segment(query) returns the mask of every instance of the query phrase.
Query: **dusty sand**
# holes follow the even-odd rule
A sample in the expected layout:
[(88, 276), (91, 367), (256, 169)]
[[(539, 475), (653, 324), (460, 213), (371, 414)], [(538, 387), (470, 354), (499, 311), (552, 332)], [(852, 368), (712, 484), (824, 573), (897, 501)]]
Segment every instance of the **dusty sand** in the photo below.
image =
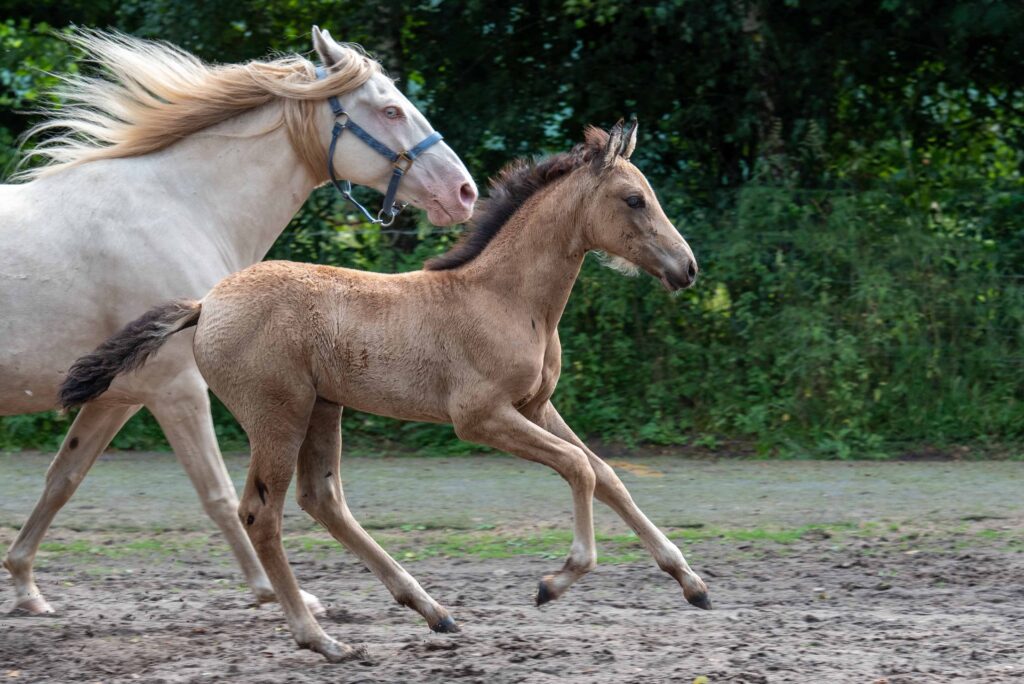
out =
[[(706, 613), (687, 606), (677, 585), (653, 565), (638, 545), (620, 537), (600, 544), (607, 559), (559, 600), (539, 610), (532, 605), (537, 578), (559, 567), (563, 549), (557, 541), (529, 548), (529, 541), (567, 528), (568, 490), (544, 471), (499, 458), (352, 462), (349, 491), (356, 511), (437, 600), (448, 606), (464, 631), (455, 635), (433, 635), (417, 614), (395, 604), (382, 586), (353, 558), (293, 511), (286, 522), (291, 560), (303, 587), (319, 595), (330, 608), (323, 626), (336, 638), (368, 648), (367, 660), (332, 665), (294, 645), (277, 606), (254, 607), (224, 546), (200, 512), (184, 478), (168, 455), (118, 455), (103, 462), (57, 522), (40, 557), (39, 582), (59, 614), (45, 618), (0, 614), (0, 682), (237, 682), (692, 682), (699, 677), (715, 682), (1007, 682), (1024, 680), (1024, 519), (1020, 497), (1020, 464), (817, 464), (693, 463), (656, 459), (633, 464), (624, 478), (650, 516), (676, 535), (690, 562), (708, 583), (715, 610)], [(0, 543), (8, 544), (38, 491), (45, 456), (0, 455)], [(450, 486), (443, 500), (473, 504), (432, 516), (407, 495), (409, 470), (426, 474), (421, 486)], [(491, 552), (445, 546), (452, 535), (489, 542)], [(602, 532), (622, 532), (604, 511), (597, 520)], [(154, 487), (165, 501), (139, 508)], [(505, 539), (510, 557), (488, 557)], [(245, 473), (242, 460), (228, 460), (236, 477)]]

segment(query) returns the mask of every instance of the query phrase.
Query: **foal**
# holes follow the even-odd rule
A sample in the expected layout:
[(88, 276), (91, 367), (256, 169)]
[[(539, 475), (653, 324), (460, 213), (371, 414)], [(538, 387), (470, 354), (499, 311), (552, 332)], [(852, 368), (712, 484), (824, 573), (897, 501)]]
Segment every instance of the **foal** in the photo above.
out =
[(697, 269), (691, 249), (666, 217), (645, 177), (628, 161), (636, 140), (636, 122), (625, 128), (620, 121), (609, 133), (589, 127), (584, 145), (536, 163), (514, 162), (492, 184), (492, 193), (473, 230), (449, 252), (427, 263), (424, 271), (390, 275), (287, 262), (263, 262), (223, 279), (201, 302), (183, 300), (156, 307), (73, 365), (61, 393), (63, 406), (78, 405), (104, 392), (117, 374), (138, 367), (175, 332), (197, 325), (193, 345), (198, 366), (213, 392), (229, 407), (249, 436), (253, 459), (238, 513), (273, 584), (297, 642), (336, 662), (352, 656), (353, 649), (328, 637), (305, 606), (281, 544), (281, 521), (286, 492), (297, 465), (299, 505), (365, 562), (399, 602), (418, 611), (435, 631), (457, 631), (451, 616), (361, 528), (345, 504), (341, 482), (339, 421), (343, 406), (395, 418), (453, 424), (459, 437), (553, 467), (570, 485), (574, 507), (574, 538), (564, 567), (539, 581), (537, 605), (557, 598), (597, 563), (591, 510), (593, 495), (614, 509), (636, 533), (661, 567), (678, 581), (691, 605), (710, 609), (705, 583), (689, 567), (680, 551), (640, 511), (615, 473), (570, 430), (550, 401), (560, 373), (559, 320), (586, 253), (598, 249), (643, 268), (673, 291), (693, 283)]

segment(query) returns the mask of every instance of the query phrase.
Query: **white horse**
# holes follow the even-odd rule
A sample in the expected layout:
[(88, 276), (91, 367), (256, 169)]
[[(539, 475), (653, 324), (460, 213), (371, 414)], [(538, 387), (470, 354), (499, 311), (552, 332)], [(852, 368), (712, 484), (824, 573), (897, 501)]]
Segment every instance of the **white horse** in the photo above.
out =
[[(399, 166), (407, 169), (396, 198), (426, 210), (432, 224), (451, 225), (470, 218), (478, 191), (458, 156), (443, 143), (433, 144), (412, 162), (404, 156), (393, 163), (367, 141), (364, 133), (392, 150), (411, 150), (431, 137), (432, 127), (375, 63), (354, 46), (340, 44), (314, 26), (313, 45), (327, 71), (318, 75), (312, 62), (296, 55), (235, 65), (211, 66), (170, 45), (97, 32), (82, 32), (72, 39), (104, 69), (101, 77), (67, 76), (62, 91), (66, 106), (34, 132), (60, 131), (36, 149), (49, 163), (21, 175), (28, 182), (0, 187), (0, 416), (40, 411), (57, 407), (57, 390), (70, 364), (144, 310), (171, 297), (200, 297), (225, 276), (261, 260), (312, 190), (328, 180), (328, 155), (337, 118), (327, 100), (335, 95), (361, 132), (339, 136), (332, 160), (336, 176), (383, 191)], [(204, 508), (225, 535), (258, 602), (274, 601), (274, 592), (237, 517), (238, 500), (215, 440), (206, 385), (193, 362), (191, 335), (182, 335), (143, 372), (128, 377), (78, 413), (48, 472), (44, 492), (4, 559), (16, 589), (15, 607), (31, 614), (54, 612), (33, 581), (32, 563), (47, 528), (115, 434), (143, 404), (153, 413), (197, 491)], [(303, 596), (312, 609), (320, 609), (316, 598)]]

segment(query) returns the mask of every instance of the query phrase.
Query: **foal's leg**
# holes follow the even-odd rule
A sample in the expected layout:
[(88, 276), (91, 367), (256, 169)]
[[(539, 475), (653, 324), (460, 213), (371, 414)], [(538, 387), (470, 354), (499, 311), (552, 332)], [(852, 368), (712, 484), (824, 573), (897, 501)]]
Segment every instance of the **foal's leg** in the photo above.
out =
[(388, 589), (398, 603), (414, 609), (426, 619), (431, 629), (438, 632), (456, 632), (458, 628), (446, 609), (437, 603), (401, 565), (394, 560), (360, 525), (352, 515), (345, 501), (340, 475), (341, 439), (339, 424), (342, 408), (337, 405), (318, 398), (313, 411), (308, 430), (299, 455), (297, 497), (299, 505), (353, 553), (358, 556)]
[[(208, 516), (215, 522), (228, 542), (241, 568), (246, 581), (259, 603), (276, 601), (276, 595), (237, 516), (238, 499), (218, 446), (211, 417), (209, 399), (204, 381), (197, 379), (184, 385), (176, 381), (170, 393), (163, 392), (147, 402), (147, 406), (158, 421), (176, 455), (190, 479)], [(315, 614), (322, 614), (325, 610), (316, 597), (303, 591), (302, 598)]]
[(547, 402), (537, 411), (536, 422), (553, 434), (581, 448), (587, 455), (596, 477), (595, 496), (611, 508), (632, 528), (655, 559), (660, 568), (672, 576), (682, 586), (686, 600), (697, 608), (710, 609), (711, 603), (707, 595), (707, 587), (703, 581), (689, 566), (682, 553), (644, 514), (635, 504), (626, 488), (611, 467), (589, 449), (579, 437), (571, 430), (551, 403)]
[(15, 587), (16, 597), (15, 608), (33, 614), (52, 613), (53, 609), (41, 594), (34, 581), (32, 565), (40, 544), (55, 516), (71, 497), (97, 458), (129, 418), (140, 409), (139, 405), (105, 405), (90, 403), (85, 405), (77, 415), (46, 475), (44, 492), (8, 552), (3, 564), (11, 573)]
[(339, 662), (360, 654), (357, 650), (334, 640), (323, 631), (303, 600), (295, 577), (287, 560), (281, 540), (282, 516), (288, 488), (307, 426), (312, 396), (307, 403), (282, 396), (275, 408), (262, 412), (258, 419), (243, 421), (252, 445), (252, 459), (245, 489), (238, 510), (238, 514), (268, 575), (285, 614), (292, 633), (299, 646), (316, 651), (332, 662)]
[(595, 474), (585, 452), (579, 447), (556, 436), (527, 419), (511, 406), (504, 406), (486, 414), (479, 413), (457, 418), (455, 425), (457, 435), (462, 439), (479, 443), (512, 453), (525, 459), (545, 464), (557, 471), (569, 484), (572, 490), (574, 513), (574, 536), (569, 556), (561, 570), (545, 577), (539, 583), (536, 601), (538, 606), (559, 597), (577, 580), (596, 566), (596, 556), (592, 512), (592, 501), (595, 485)]

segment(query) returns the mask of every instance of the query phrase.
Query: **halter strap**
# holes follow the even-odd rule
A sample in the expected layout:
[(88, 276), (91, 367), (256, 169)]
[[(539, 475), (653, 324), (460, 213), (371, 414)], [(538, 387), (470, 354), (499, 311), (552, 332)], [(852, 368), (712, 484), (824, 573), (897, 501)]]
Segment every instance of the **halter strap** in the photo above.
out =
[[(327, 164), (330, 180), (342, 196), (360, 210), (369, 222), (386, 227), (391, 225), (404, 206), (399, 206), (395, 200), (401, 180), (417, 158), (426, 150), (443, 139), (442, 135), (435, 131), (413, 147), (403, 152), (395, 152), (353, 121), (336, 96), (331, 94), (327, 99), (335, 118), (328, 154)], [(393, 164), (393, 171), (384, 198), (382, 208), (375, 217), (351, 195), (352, 186), (350, 181), (337, 179), (334, 167), (334, 158), (338, 140), (345, 130), (349, 130), (357, 137)], [(327, 76), (327, 70), (322, 66), (316, 66), (316, 76), (319, 81)]]

